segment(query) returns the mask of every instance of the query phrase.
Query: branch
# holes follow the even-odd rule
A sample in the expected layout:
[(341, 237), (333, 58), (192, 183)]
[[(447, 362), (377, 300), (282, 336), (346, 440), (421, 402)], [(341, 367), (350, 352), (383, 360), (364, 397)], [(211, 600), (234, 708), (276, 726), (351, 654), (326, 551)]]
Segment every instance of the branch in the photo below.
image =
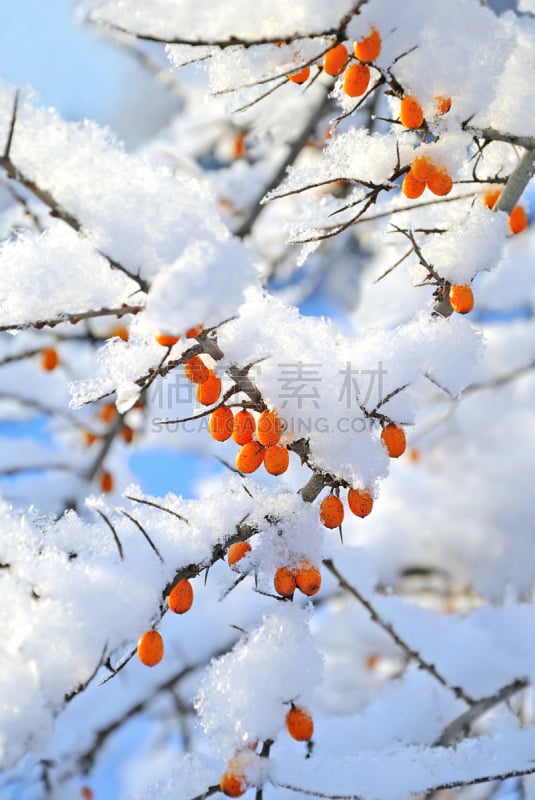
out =
[(351, 584), (341, 575), (330, 559), (324, 559), (323, 564), (337, 579), (341, 587), (347, 591), (363, 605), (369, 613), (372, 620), (384, 630), (402, 650), (408, 658), (417, 662), (419, 666), (427, 672), (443, 686), (453, 692), (456, 697), (462, 700), (470, 706), (475, 706), (477, 701), (471, 697), (460, 687), (451, 686), (448, 682), (438, 671), (434, 665), (424, 659), (419, 652), (415, 650), (403, 640), (390, 623), (383, 619), (371, 603)]
[(83, 320), (100, 317), (113, 316), (120, 318), (127, 314), (131, 314), (135, 315), (144, 309), (144, 305), (140, 304), (132, 305), (125, 304), (116, 308), (104, 308), (79, 312), (67, 312), (57, 317), (45, 320), (39, 320), (31, 322), (25, 322), (9, 324), (0, 326), (0, 332), (15, 330), (24, 330), (30, 328), (35, 328), (39, 330), (45, 327), (49, 327), (53, 328), (63, 323), (68, 322), (74, 325)]
[(516, 168), (511, 174), (503, 191), (494, 207), (494, 211), (503, 211), (510, 214), (520, 198), (530, 180), (535, 172), (535, 149), (528, 149), (523, 155)]

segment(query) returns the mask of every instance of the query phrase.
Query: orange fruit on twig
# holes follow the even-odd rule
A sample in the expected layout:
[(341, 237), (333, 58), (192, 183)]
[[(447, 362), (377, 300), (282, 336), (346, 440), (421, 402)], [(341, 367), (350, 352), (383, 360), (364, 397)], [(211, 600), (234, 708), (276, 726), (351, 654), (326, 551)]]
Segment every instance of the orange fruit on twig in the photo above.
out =
[(277, 569), (274, 576), (274, 588), (278, 594), (284, 597), (292, 597), (296, 588), (296, 577), (294, 571), (285, 565)]
[(276, 476), (283, 474), (288, 469), (289, 463), (289, 453), (287, 449), (284, 445), (278, 444), (266, 448), (264, 452), (264, 467), (269, 474)]
[(412, 95), (408, 95), (401, 100), (400, 111), (400, 122), (406, 127), (410, 129), (416, 129), (421, 127), (424, 120), (423, 111), (417, 100)]
[(58, 354), (54, 347), (48, 347), (42, 350), (41, 357), (41, 366), (43, 370), (48, 371), (52, 371), (56, 369), (60, 362)]
[(307, 81), (310, 75), (310, 68), (311, 67), (307, 66), (302, 69), (294, 73), (288, 75), (289, 80), (297, 84), (301, 84)]
[(402, 193), (409, 199), (415, 199), (421, 196), (426, 187), (426, 183), (417, 179), (410, 170), (405, 176), (402, 183)]
[(223, 442), (227, 440), (232, 436), (234, 421), (232, 410), (228, 406), (222, 405), (211, 414), (209, 420), (209, 431), (212, 437), (217, 441)]
[(320, 590), (321, 584), (321, 572), (308, 561), (303, 561), (298, 567), (295, 573), (296, 584), (302, 593), (308, 596), (313, 596)]
[(343, 82), (343, 91), (350, 97), (358, 97), (363, 95), (368, 87), (370, 79), (370, 72), (369, 67), (364, 64), (351, 64), (345, 71)]
[(141, 662), (145, 665), (151, 667), (156, 665), (162, 660), (164, 652), (164, 645), (162, 637), (158, 631), (152, 630), (142, 634), (138, 642), (137, 649), (137, 654)]
[(235, 461), (237, 469), (242, 473), (249, 474), (257, 470), (262, 464), (264, 456), (264, 446), (257, 441), (251, 441), (243, 445), (237, 455)]
[(344, 507), (342, 501), (334, 495), (329, 495), (322, 500), (320, 507), (320, 519), (324, 526), (330, 529), (339, 527), (342, 523), (344, 516)]
[(469, 285), (452, 285), (449, 292), (449, 296), (451, 307), (456, 313), (465, 314), (469, 313), (474, 308), (474, 297), (472, 289)]
[(394, 423), (389, 423), (382, 429), (381, 438), (387, 449), (388, 453), (391, 458), (396, 458), (402, 455), (406, 448), (406, 438), (403, 429)]
[(379, 32), (373, 27), (371, 27), (370, 34), (354, 43), (354, 54), (360, 61), (369, 62), (375, 61), (380, 56), (382, 44)]
[(248, 541), (241, 541), (235, 543), (230, 546), (227, 555), (227, 560), (228, 564), (234, 571), (238, 571), (234, 566), (245, 557), (253, 549)]
[(525, 209), (521, 205), (517, 205), (512, 209), (509, 219), (509, 226), (512, 233), (517, 234), (523, 231), (528, 225), (528, 218)]
[(170, 592), (167, 598), (168, 607), (173, 613), (180, 614), (186, 613), (192, 606), (194, 597), (193, 588), (190, 581), (186, 579), (182, 579), (176, 584)]
[(286, 727), (291, 737), (298, 741), (307, 741), (312, 738), (314, 731), (314, 727), (312, 717), (303, 709), (293, 705), (286, 715)]
[(257, 437), (259, 442), (266, 446), (270, 446), (278, 444), (283, 428), (283, 424), (275, 411), (263, 411), (260, 415), (257, 425)]
[(353, 514), (361, 518), (368, 516), (371, 512), (373, 508), (373, 498), (370, 492), (364, 489), (363, 490), (350, 488), (348, 492), (348, 505)]
[(326, 52), (323, 59), (323, 68), (326, 73), (332, 76), (338, 76), (343, 70), (349, 58), (348, 52), (344, 44), (339, 44)]

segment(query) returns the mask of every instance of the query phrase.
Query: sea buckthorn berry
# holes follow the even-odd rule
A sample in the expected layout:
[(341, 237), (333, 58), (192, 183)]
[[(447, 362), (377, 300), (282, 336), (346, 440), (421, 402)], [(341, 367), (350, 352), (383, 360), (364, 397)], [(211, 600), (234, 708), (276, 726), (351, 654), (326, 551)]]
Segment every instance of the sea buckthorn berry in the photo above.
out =
[(254, 417), (248, 410), (243, 409), (234, 416), (234, 426), (232, 436), (233, 439), (237, 444), (242, 445), (251, 442), (256, 429), (256, 422)]
[(125, 443), (129, 444), (133, 441), (134, 437), (134, 430), (130, 427), (126, 425), (123, 425), (119, 432), (119, 436), (122, 438)]
[(101, 491), (104, 493), (109, 493), (113, 491), (114, 485), (114, 480), (112, 474), (108, 471), (103, 471), (100, 475), (99, 482)]
[(164, 645), (162, 637), (158, 631), (152, 630), (142, 634), (138, 642), (137, 649), (137, 654), (141, 662), (145, 665), (151, 667), (156, 665), (162, 660), (164, 652)]
[(83, 799), (84, 800), (93, 800), (94, 796), (94, 794), (91, 788), (87, 786), (83, 786), (82, 788), (81, 786), (81, 795)]
[(98, 438), (98, 436), (90, 431), (83, 431), (83, 435), (85, 443), (89, 446), (91, 446)]
[(159, 333), (155, 337), (157, 343), (162, 346), (167, 347), (172, 347), (180, 340), (180, 336), (176, 336)]
[(201, 334), (204, 329), (204, 325), (203, 324), (199, 324), (199, 325), (192, 327), (187, 330), (185, 334), (186, 338), (196, 338)]
[(237, 455), (235, 461), (237, 469), (242, 473), (249, 474), (257, 470), (262, 465), (264, 454), (264, 446), (260, 443), (256, 441), (252, 441), (243, 445)]
[(118, 326), (113, 328), (109, 335), (109, 339), (115, 337), (119, 338), (123, 341), (128, 341), (129, 337), (129, 333), (128, 329), (124, 326)]
[(423, 111), (417, 100), (412, 95), (408, 95), (401, 100), (400, 109), (400, 122), (406, 127), (410, 129), (416, 129), (421, 127), (424, 120)]
[(249, 784), (244, 775), (228, 770), (222, 775), (220, 782), (220, 788), (223, 793), (230, 797), (239, 797), (245, 793), (249, 786)]
[(501, 190), (494, 188), (490, 188), (485, 191), (483, 197), (483, 201), (484, 205), (491, 209), (494, 207), (499, 198), (501, 194)]
[(312, 718), (305, 710), (293, 705), (286, 715), (286, 727), (291, 737), (298, 741), (307, 741), (312, 738), (314, 731), (314, 726)]
[(54, 371), (59, 364), (59, 357), (57, 351), (53, 347), (48, 347), (43, 350), (41, 354), (41, 366), (43, 370), (48, 371)]
[(180, 614), (186, 613), (192, 606), (194, 597), (193, 588), (189, 580), (185, 579), (181, 579), (172, 589), (167, 598), (168, 607), (173, 613)]
[(263, 411), (260, 415), (257, 426), (257, 437), (259, 442), (266, 446), (270, 446), (278, 444), (283, 428), (283, 424), (275, 411)]
[(283, 597), (292, 597), (296, 588), (296, 577), (294, 571), (286, 566), (284, 566), (277, 569), (274, 576), (274, 587), (276, 592)]
[(302, 69), (294, 73), (288, 75), (289, 80), (297, 84), (301, 84), (307, 81), (310, 75), (310, 68), (311, 67), (307, 66)]
[(409, 199), (415, 199), (421, 196), (426, 187), (426, 183), (418, 180), (414, 176), (410, 170), (405, 176), (402, 185), (402, 193)]
[(430, 180), (436, 171), (436, 167), (431, 160), (429, 156), (423, 155), (415, 157), (410, 166), (410, 171), (414, 177), (417, 180), (425, 183)]
[(339, 527), (342, 523), (344, 516), (344, 507), (342, 502), (336, 495), (329, 495), (322, 500), (320, 507), (320, 519), (324, 526), (330, 529)]
[(456, 313), (465, 314), (469, 313), (474, 308), (474, 297), (472, 289), (469, 285), (452, 285), (450, 288), (449, 296), (451, 307)]
[(343, 70), (349, 58), (348, 52), (344, 44), (338, 44), (338, 45), (326, 52), (323, 59), (323, 68), (326, 73), (332, 76), (338, 76)]
[(197, 386), (196, 395), (198, 402), (206, 406), (211, 405), (217, 401), (221, 393), (222, 384), (220, 379), (216, 376), (214, 372), (210, 370), (210, 374), (207, 380), (203, 383)]
[[(245, 140), (245, 131), (240, 131), (235, 134), (232, 144), (232, 156), (234, 160), (236, 160), (244, 157), (246, 153)], [(196, 338), (194, 336), (187, 338)]]
[(370, 81), (370, 72), (369, 67), (364, 64), (351, 64), (345, 71), (343, 82), (343, 91), (350, 97), (359, 97), (365, 93)]
[(406, 448), (406, 438), (403, 429), (394, 423), (390, 423), (384, 427), (381, 434), (381, 438), (387, 449), (388, 453), (391, 458), (396, 458), (402, 455)]
[(525, 210), (522, 206), (518, 205), (513, 208), (509, 217), (509, 226), (512, 233), (517, 234), (523, 231), (528, 226), (528, 218)]
[(298, 567), (295, 574), (296, 584), (302, 593), (308, 596), (315, 595), (319, 590), (321, 586), (321, 574), (319, 570), (307, 561), (303, 561)]
[(373, 496), (366, 490), (360, 490), (351, 488), (348, 492), (348, 505), (353, 514), (359, 517), (363, 518), (369, 515), (373, 508)]
[(451, 191), (453, 184), (452, 179), (445, 169), (437, 169), (427, 181), (427, 185), (432, 193), (438, 196), (445, 196)]
[(212, 437), (217, 441), (222, 442), (227, 440), (231, 437), (233, 430), (234, 419), (232, 411), (228, 406), (222, 405), (211, 414), (209, 420), (209, 431)]
[(452, 103), (451, 98), (444, 96), (437, 96), (435, 97), (437, 113), (440, 115), (444, 115), (450, 110)]
[(186, 361), (184, 368), (185, 375), (192, 383), (201, 384), (208, 380), (210, 376), (210, 371), (199, 356), (195, 355)]
[(108, 403), (101, 407), (98, 415), (101, 420), (106, 423), (110, 423), (114, 419), (117, 414), (117, 410), (115, 404), (111, 403)]
[(278, 444), (266, 448), (264, 452), (264, 467), (268, 473), (275, 476), (283, 474), (288, 469), (289, 463), (289, 453), (287, 449), (284, 445)]
[(371, 27), (371, 31), (369, 35), (354, 43), (354, 54), (360, 61), (369, 62), (375, 61), (380, 56), (382, 44), (379, 32), (373, 27)]
[(240, 571), (234, 566), (240, 561), (253, 549), (248, 541), (241, 541), (235, 543), (230, 546), (227, 555), (227, 561), (229, 566), (236, 571)]

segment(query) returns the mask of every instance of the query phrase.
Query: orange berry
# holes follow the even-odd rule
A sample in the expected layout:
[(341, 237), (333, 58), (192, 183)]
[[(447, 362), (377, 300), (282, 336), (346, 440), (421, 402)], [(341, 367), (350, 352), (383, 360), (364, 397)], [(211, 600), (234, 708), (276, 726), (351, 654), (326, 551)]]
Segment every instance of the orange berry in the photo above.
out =
[(263, 445), (256, 441), (251, 441), (243, 445), (237, 455), (235, 460), (236, 466), (240, 472), (249, 474), (257, 470), (263, 462), (264, 453), (264, 449)]
[(125, 425), (120, 429), (119, 434), (125, 443), (129, 444), (133, 441), (134, 437), (134, 433), (133, 429), (126, 425)]
[(403, 429), (394, 423), (390, 423), (384, 427), (381, 434), (381, 438), (387, 449), (388, 453), (391, 458), (396, 458), (402, 455), (406, 448), (406, 438)]
[(233, 430), (233, 421), (234, 419), (232, 411), (228, 406), (222, 405), (210, 415), (209, 424), (209, 431), (214, 440), (222, 442), (227, 440), (231, 437)]
[(415, 199), (421, 196), (425, 189), (426, 183), (416, 179), (410, 170), (405, 176), (402, 185), (402, 193), (409, 199)]
[(307, 66), (302, 69), (292, 74), (288, 75), (289, 80), (297, 84), (301, 84), (307, 81), (310, 75), (310, 67)]
[(445, 196), (451, 191), (453, 184), (452, 179), (445, 169), (437, 169), (427, 181), (427, 185), (431, 192), (438, 196)]
[(186, 361), (184, 368), (185, 375), (192, 383), (201, 384), (208, 380), (210, 376), (210, 370), (203, 362), (199, 355), (195, 355)]
[(155, 336), (156, 342), (160, 345), (166, 347), (172, 347), (180, 340), (180, 336), (174, 336), (161, 333), (156, 335)]
[(513, 208), (509, 217), (509, 226), (512, 233), (517, 234), (523, 231), (528, 225), (528, 218), (526, 212), (522, 206), (518, 205)]
[(182, 579), (172, 589), (167, 598), (168, 607), (173, 613), (180, 614), (186, 613), (192, 607), (194, 596), (193, 589), (190, 581), (186, 579)]
[(277, 569), (274, 576), (274, 588), (278, 594), (284, 597), (292, 597), (296, 588), (296, 577), (294, 572), (288, 567), (284, 566)]
[(312, 738), (314, 730), (314, 726), (312, 718), (308, 713), (301, 708), (293, 705), (286, 715), (286, 727), (291, 737), (298, 741), (307, 741)]
[(469, 313), (474, 308), (474, 297), (472, 289), (469, 285), (452, 285), (450, 288), (449, 296), (451, 307), (456, 313), (465, 314)]
[(109, 335), (109, 338), (117, 337), (124, 341), (128, 341), (129, 337), (129, 333), (128, 329), (124, 326), (118, 326), (113, 328)]
[(368, 516), (371, 512), (373, 508), (373, 497), (369, 491), (350, 488), (348, 492), (348, 505), (353, 514), (361, 518)]
[(98, 415), (101, 420), (106, 423), (110, 423), (115, 417), (117, 413), (116, 405), (112, 403), (108, 403), (101, 407)]
[(483, 196), (483, 201), (484, 205), (491, 209), (494, 207), (499, 198), (501, 194), (501, 189), (490, 188), (486, 190)]
[(416, 99), (412, 95), (408, 95), (401, 100), (400, 111), (400, 122), (406, 127), (410, 129), (415, 129), (420, 128), (424, 120), (422, 108)]
[(337, 76), (342, 72), (349, 58), (348, 52), (344, 44), (338, 44), (338, 45), (326, 52), (323, 59), (323, 68), (326, 73), (332, 76)]
[(278, 444), (284, 426), (275, 411), (263, 411), (260, 415), (257, 426), (257, 437), (259, 442), (266, 446), (270, 446)]
[(370, 81), (370, 72), (369, 67), (364, 64), (351, 64), (345, 71), (343, 82), (343, 91), (350, 97), (359, 97), (365, 93)]
[(374, 27), (371, 27), (371, 31), (369, 35), (354, 43), (354, 54), (360, 61), (369, 62), (375, 61), (380, 54), (382, 45), (380, 34), (378, 32)]
[(329, 495), (322, 500), (320, 507), (320, 519), (324, 526), (331, 529), (341, 526), (344, 516), (344, 507), (342, 502), (336, 495)]
[(95, 434), (89, 431), (83, 431), (83, 435), (85, 442), (88, 446), (92, 445), (98, 438), (99, 437)]
[(369, 670), (373, 670), (374, 669), (378, 666), (379, 662), (379, 657), (376, 653), (372, 653), (367, 656), (366, 661), (366, 666)]
[(138, 657), (143, 664), (150, 667), (154, 666), (162, 660), (164, 652), (164, 645), (162, 637), (158, 631), (152, 630), (142, 634), (138, 641), (137, 650)]
[(253, 435), (255, 432), (256, 426), (255, 417), (248, 411), (243, 409), (234, 416), (234, 426), (232, 435), (233, 439), (237, 444), (242, 445), (252, 441)]
[(221, 381), (211, 369), (208, 379), (204, 383), (197, 385), (196, 395), (198, 402), (206, 406), (211, 405), (217, 401), (220, 395), (222, 386)]
[(420, 451), (416, 448), (412, 448), (407, 451), (407, 453), (408, 457), (411, 462), (415, 464), (419, 462), (421, 459), (421, 455)]
[(321, 574), (319, 570), (307, 561), (303, 561), (298, 567), (295, 574), (296, 585), (300, 590), (303, 593), (308, 596), (315, 595), (319, 590), (321, 586)]
[(264, 452), (264, 467), (268, 473), (275, 476), (283, 474), (288, 469), (289, 463), (289, 453), (287, 449), (284, 445), (278, 444), (266, 448)]
[(114, 482), (113, 475), (108, 471), (103, 471), (100, 476), (99, 482), (100, 484), (100, 488), (103, 493), (109, 493), (113, 491), (114, 486)]
[(444, 115), (450, 110), (452, 102), (450, 97), (440, 96), (435, 96), (437, 112), (440, 115)]
[(81, 795), (83, 799), (84, 800), (93, 800), (94, 796), (94, 794), (91, 788), (87, 786), (83, 786), (82, 788), (81, 786)]
[(230, 797), (238, 797), (244, 794), (249, 786), (249, 784), (243, 775), (229, 770), (222, 775), (220, 782), (220, 788), (223, 793)]
[(204, 324), (199, 324), (199, 325), (192, 327), (187, 330), (185, 334), (186, 338), (196, 338), (201, 334), (204, 329)]
[(230, 546), (227, 555), (227, 561), (229, 566), (236, 571), (240, 571), (234, 567), (243, 558), (253, 549), (248, 541), (241, 541), (235, 543)]
[(424, 155), (422, 156), (418, 156), (411, 162), (410, 171), (416, 180), (420, 181), (425, 183), (430, 180), (436, 171), (436, 167), (431, 160), (429, 156)]
[(59, 357), (56, 350), (52, 347), (48, 347), (43, 350), (41, 354), (41, 366), (43, 370), (48, 371), (54, 371), (59, 364)]
[[(245, 131), (240, 131), (234, 136), (232, 150), (232, 156), (234, 160), (239, 159), (244, 157), (246, 152), (245, 141)], [(194, 336), (187, 338), (196, 338)]]

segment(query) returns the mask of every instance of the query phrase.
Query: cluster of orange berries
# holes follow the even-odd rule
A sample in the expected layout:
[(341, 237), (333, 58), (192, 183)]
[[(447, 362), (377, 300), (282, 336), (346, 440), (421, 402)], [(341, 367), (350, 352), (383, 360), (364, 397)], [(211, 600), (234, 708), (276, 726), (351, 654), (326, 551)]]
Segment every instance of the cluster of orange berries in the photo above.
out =
[(232, 438), (241, 448), (236, 457), (235, 463), (238, 470), (243, 473), (249, 474), (255, 471), (263, 464), (268, 473), (275, 476), (283, 474), (287, 470), (289, 463), (289, 453), (286, 447), (279, 443), (283, 429), (283, 424), (275, 411), (266, 410), (261, 412), (257, 421), (252, 413), (243, 408), (235, 416), (229, 407), (223, 404), (210, 415), (209, 424), (209, 432), (215, 440), (222, 442)]
[[(320, 505), (320, 520), (326, 528), (333, 529), (338, 527), (342, 524), (345, 513), (343, 503), (338, 496), (331, 494), (324, 498)], [(394, 423), (389, 423), (382, 429), (381, 438), (391, 458), (398, 458), (406, 451), (406, 438), (403, 429)], [(366, 489), (359, 489), (349, 488), (347, 498), (348, 505), (353, 515), (363, 518), (369, 515), (373, 508), (373, 497), (370, 491)]]
[[(244, 767), (244, 762), (238, 752), (229, 762), (226, 770), (220, 780), (220, 790), (229, 797), (241, 797), (251, 785)], [(312, 738), (314, 731), (314, 725), (312, 717), (308, 712), (292, 703), (285, 720), (286, 728), (291, 737), (300, 742), (306, 742)], [(254, 751), (259, 743), (253, 742), (250, 746)]]
[[(279, 567), (275, 572), (273, 584), (276, 592), (283, 597), (292, 598), (295, 590), (299, 589), (304, 595), (311, 596), (316, 595), (321, 586), (321, 572), (307, 560), (302, 560), (294, 570), (288, 566)], [(238, 563), (253, 549), (248, 541), (241, 541), (230, 545), (227, 555), (228, 564), (235, 572), (240, 570)]]
[[(156, 665), (162, 660), (164, 653), (164, 643), (161, 634), (155, 630), (151, 630), (142, 634), (138, 641), (137, 648), (137, 654), (140, 661), (145, 665), (151, 667)], [(169, 610), (176, 614), (183, 614), (190, 610), (192, 606), (194, 598), (193, 588), (189, 579), (181, 579), (172, 589), (167, 598), (167, 602)]]
[[(511, 212), (509, 218), (509, 228), (513, 234), (517, 234), (525, 230), (528, 225), (528, 218), (525, 209), (520, 205), (516, 205)], [(501, 189), (488, 189), (483, 196), (483, 202), (488, 208), (492, 209), (497, 202), (501, 194)]]
[[(380, 35), (376, 29), (372, 27), (369, 34), (353, 44), (353, 53), (359, 63), (350, 64), (346, 69), (350, 56), (346, 46), (340, 43), (326, 52), (324, 56), (322, 65), (324, 72), (333, 77), (339, 76), (345, 71), (343, 81), (343, 90), (349, 97), (359, 97), (365, 93), (370, 81), (370, 69), (368, 65), (377, 59), (380, 55), (382, 44)], [(310, 76), (310, 67), (308, 66), (288, 76), (289, 80), (298, 84), (306, 82)]]
[(441, 196), (445, 196), (451, 191), (453, 184), (452, 179), (445, 168), (437, 166), (429, 157), (424, 155), (416, 157), (412, 162), (408, 173), (406, 174), (402, 184), (402, 191), (405, 196), (410, 199), (415, 199), (421, 196), (427, 186), (434, 195)]
[[(181, 339), (180, 335), (171, 335), (161, 332), (156, 334), (155, 335), (155, 339), (158, 344), (165, 347), (173, 347)], [(198, 325), (188, 329), (185, 333), (185, 337), (190, 339), (198, 337), (204, 329), (203, 323)]]

